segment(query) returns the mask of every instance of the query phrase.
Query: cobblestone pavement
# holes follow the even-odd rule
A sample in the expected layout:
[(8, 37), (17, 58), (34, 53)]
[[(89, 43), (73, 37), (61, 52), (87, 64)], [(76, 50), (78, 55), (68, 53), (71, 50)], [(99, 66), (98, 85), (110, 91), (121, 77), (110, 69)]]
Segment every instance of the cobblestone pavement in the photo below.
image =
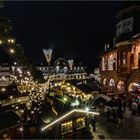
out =
[(118, 124), (119, 123), (111, 122), (112, 121), (108, 122), (107, 123), (106, 118), (104, 114), (102, 116), (102, 114), (97, 117), (96, 120), (97, 124), (96, 122), (96, 133), (91, 134), (93, 135), (93, 139), (140, 139), (140, 116), (135, 116), (131, 115), (131, 113), (127, 108), (126, 111), (124, 114), (124, 119), (122, 125)]

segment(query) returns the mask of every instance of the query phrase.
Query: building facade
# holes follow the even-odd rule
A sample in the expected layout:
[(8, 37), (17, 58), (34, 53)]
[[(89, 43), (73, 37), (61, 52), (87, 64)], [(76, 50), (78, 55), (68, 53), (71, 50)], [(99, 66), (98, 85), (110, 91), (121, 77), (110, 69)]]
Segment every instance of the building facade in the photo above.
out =
[(126, 93), (127, 97), (130, 97), (132, 93), (136, 95), (140, 92), (140, 27), (138, 26), (140, 21), (140, 6), (137, 2), (137, 4), (130, 3), (132, 4), (126, 5), (121, 9), (117, 15), (118, 23), (117, 21), (116, 30), (115, 43), (113, 43), (113, 46), (105, 45), (105, 52), (101, 54), (100, 68), (101, 74), (101, 82), (103, 86), (106, 93), (115, 93), (116, 95), (120, 95), (124, 93)]
[(68, 61), (62, 58), (57, 59), (54, 63), (54, 65), (49, 67), (47, 66), (42, 66), (36, 67), (38, 71), (39, 70), (42, 71), (44, 78), (47, 79), (49, 75), (49, 74), (54, 75), (53, 80), (69, 80), (78, 79), (76, 80), (84, 79), (88, 78), (86, 71), (86, 67), (84, 66), (75, 66), (72, 64), (73, 65), (69, 64), (69, 62)]

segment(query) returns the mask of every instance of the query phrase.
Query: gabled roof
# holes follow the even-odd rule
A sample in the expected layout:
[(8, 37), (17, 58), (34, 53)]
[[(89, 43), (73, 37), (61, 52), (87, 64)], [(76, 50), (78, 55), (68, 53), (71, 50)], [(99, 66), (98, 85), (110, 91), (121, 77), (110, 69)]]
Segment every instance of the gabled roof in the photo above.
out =
[(94, 112), (88, 111), (81, 109), (74, 109), (72, 110), (60, 117), (55, 120), (49, 124), (45, 126), (41, 129), (43, 131), (47, 129), (53, 125), (59, 122), (65, 118), (66, 118), (70, 115), (74, 113), (82, 113), (95, 115), (99, 115), (99, 113), (98, 112)]
[(81, 90), (82, 91), (86, 93), (94, 91), (94, 89), (90, 87), (86, 84), (82, 83), (84, 82), (79, 82), (75, 80), (72, 80), (70, 83), (74, 86)]

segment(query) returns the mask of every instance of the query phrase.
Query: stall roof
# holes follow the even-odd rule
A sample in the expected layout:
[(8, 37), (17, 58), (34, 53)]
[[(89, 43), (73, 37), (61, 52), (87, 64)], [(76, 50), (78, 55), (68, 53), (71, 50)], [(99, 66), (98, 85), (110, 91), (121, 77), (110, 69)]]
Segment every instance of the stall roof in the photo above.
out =
[(96, 83), (95, 84), (94, 83), (92, 87), (87, 84), (85, 84), (82, 80), (81, 82), (74, 80), (70, 82), (72, 85), (78, 88), (82, 91), (86, 93), (93, 92), (94, 91), (98, 91), (99, 90)]
[(7, 112), (0, 113), (0, 131), (4, 130), (19, 124), (22, 122), (21, 118), (13, 111), (5, 111)]

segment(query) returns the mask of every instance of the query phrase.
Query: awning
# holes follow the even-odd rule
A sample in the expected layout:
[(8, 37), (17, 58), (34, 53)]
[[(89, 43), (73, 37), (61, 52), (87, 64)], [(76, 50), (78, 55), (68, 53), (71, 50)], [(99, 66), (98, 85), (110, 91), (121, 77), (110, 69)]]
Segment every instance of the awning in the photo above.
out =
[(104, 94), (96, 94), (94, 99), (96, 100), (101, 97), (107, 101), (110, 101), (111, 99), (111, 98)]

